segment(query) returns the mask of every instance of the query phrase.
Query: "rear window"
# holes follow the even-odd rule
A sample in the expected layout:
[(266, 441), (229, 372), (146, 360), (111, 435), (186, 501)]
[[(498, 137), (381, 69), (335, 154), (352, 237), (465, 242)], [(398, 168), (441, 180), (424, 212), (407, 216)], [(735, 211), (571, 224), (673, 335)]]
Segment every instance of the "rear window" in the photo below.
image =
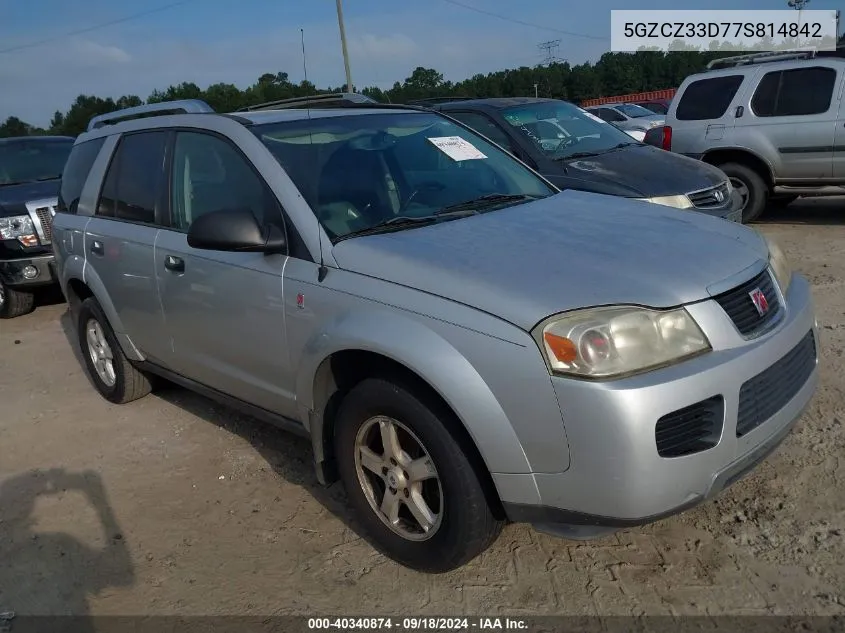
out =
[(723, 116), (737, 92), (743, 80), (744, 75), (729, 75), (698, 80), (690, 83), (681, 97), (676, 110), (676, 119), (681, 120), (696, 120), (717, 119)]
[(790, 70), (769, 72), (762, 78), (752, 99), (751, 106), (755, 115), (760, 117), (812, 115), (827, 112), (830, 107), (837, 71), (824, 67), (812, 67)]
[(76, 214), (81, 193), (91, 168), (104, 142), (106, 137), (101, 137), (96, 139), (75, 145), (71, 151), (64, 168), (58, 200), (58, 212)]

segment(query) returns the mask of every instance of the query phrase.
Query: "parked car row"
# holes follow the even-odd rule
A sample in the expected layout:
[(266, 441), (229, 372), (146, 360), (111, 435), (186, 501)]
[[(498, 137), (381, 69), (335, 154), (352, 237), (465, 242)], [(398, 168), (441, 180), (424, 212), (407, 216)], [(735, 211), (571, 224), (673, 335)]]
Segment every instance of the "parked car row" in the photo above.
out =
[(506, 521), (525, 522), (559, 537), (590, 538), (671, 515), (714, 497), (758, 464), (785, 438), (816, 390), (818, 343), (809, 283), (795, 273), (777, 244), (710, 208), (692, 211), (696, 187), (712, 193), (731, 190), (722, 173), (704, 163), (645, 146), (600, 119), (564, 102), (538, 99), (474, 100), (423, 107), (378, 104), (343, 98), (265, 104), (235, 113), (216, 113), (200, 100), (153, 104), (95, 117), (76, 140), (63, 171), (52, 232), (56, 275), (70, 305), (86, 370), (99, 394), (112, 403), (128, 403), (151, 392), (154, 376), (172, 381), (310, 439), (318, 480), (327, 485), (339, 480), (372, 545), (403, 565), (425, 572), (444, 572), (460, 566), (490, 547)]
[(708, 70), (687, 77), (680, 86), (666, 116), (666, 125), (649, 130), (644, 142), (717, 166), (729, 176), (733, 186), (742, 196), (743, 222), (751, 222), (761, 217), (765, 210), (788, 204), (800, 196), (845, 195), (845, 113), (842, 90), (845, 61), (842, 57), (824, 57), (807, 50), (744, 55), (718, 60)]

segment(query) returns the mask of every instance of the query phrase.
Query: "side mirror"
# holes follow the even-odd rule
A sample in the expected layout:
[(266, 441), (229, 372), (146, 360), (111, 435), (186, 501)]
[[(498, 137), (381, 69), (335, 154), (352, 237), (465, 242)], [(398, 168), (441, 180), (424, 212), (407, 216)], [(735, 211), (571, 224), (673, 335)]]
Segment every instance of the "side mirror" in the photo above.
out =
[(187, 235), (188, 246), (199, 249), (238, 252), (285, 253), (287, 247), (284, 232), (281, 228), (271, 224), (266, 229), (261, 227), (250, 209), (224, 209), (201, 215), (192, 222)]

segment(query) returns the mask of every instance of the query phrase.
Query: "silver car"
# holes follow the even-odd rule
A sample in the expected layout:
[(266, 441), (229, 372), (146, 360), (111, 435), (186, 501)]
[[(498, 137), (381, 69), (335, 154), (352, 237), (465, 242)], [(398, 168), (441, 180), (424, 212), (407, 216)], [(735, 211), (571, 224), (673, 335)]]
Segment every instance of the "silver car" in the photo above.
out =
[(715, 165), (730, 177), (733, 186), (742, 196), (743, 222), (752, 222), (768, 211), (784, 207), (800, 196), (845, 195), (845, 111), (842, 86), (845, 75), (845, 60), (835, 56), (817, 56), (813, 50), (755, 53), (714, 60), (706, 71), (691, 75), (682, 82), (669, 110), (659, 143), (662, 147)]
[(712, 498), (759, 463), (788, 434), (817, 389), (818, 339), (809, 283), (791, 270), (781, 249), (752, 229), (714, 217), (606, 195), (557, 189), (506, 151), (453, 120), (426, 109), (366, 104), (215, 114), (203, 102), (175, 102), (127, 110), (95, 118), (77, 141), (64, 171), (54, 237), (58, 275), (77, 321), (78, 339), (93, 384), (108, 401), (124, 404), (147, 394), (158, 375), (311, 439), (318, 480), (327, 485), (340, 479), (359, 523), (379, 550), (410, 568), (436, 573), (459, 567), (492, 545), (505, 521), (528, 522), (559, 537), (588, 538), (657, 520)]
[(657, 114), (639, 105), (631, 103), (619, 103), (609, 104), (584, 108), (584, 110), (624, 131), (639, 141), (643, 141), (646, 133), (653, 128), (663, 125), (665, 121), (665, 115)]

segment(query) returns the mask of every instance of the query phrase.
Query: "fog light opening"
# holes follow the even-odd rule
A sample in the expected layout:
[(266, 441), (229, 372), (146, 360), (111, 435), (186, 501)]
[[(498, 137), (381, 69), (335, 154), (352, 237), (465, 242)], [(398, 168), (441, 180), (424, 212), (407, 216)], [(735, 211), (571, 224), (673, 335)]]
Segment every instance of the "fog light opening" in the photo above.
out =
[(22, 273), (25, 279), (30, 280), (35, 279), (39, 274), (39, 270), (35, 266), (31, 265), (26, 265), (23, 269)]

